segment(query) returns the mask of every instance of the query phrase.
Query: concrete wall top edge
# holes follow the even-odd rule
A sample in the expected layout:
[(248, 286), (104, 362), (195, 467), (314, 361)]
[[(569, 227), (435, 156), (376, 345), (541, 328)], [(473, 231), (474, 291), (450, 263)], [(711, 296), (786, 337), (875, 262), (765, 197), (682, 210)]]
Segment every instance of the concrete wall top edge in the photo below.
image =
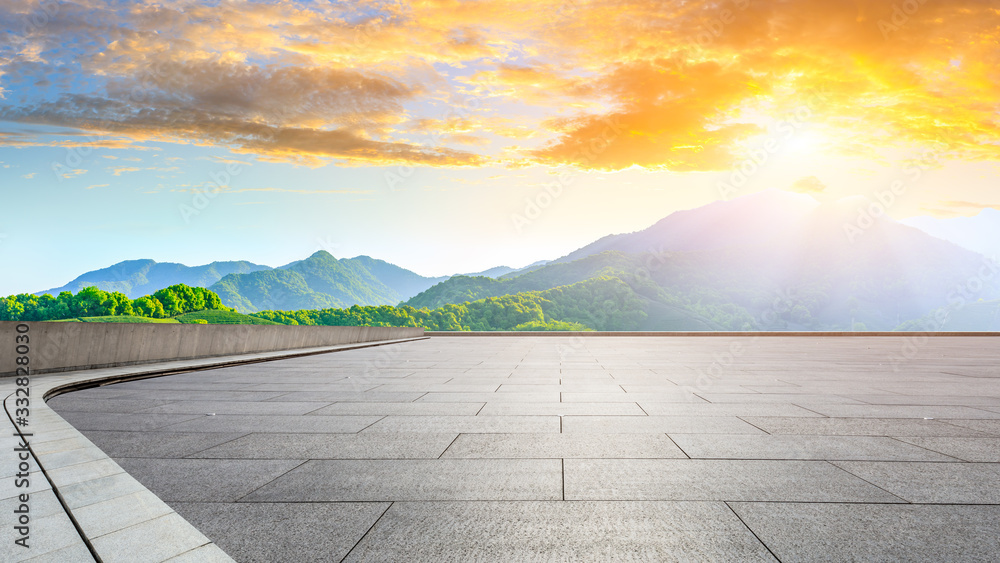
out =
[(481, 337), (490, 336), (525, 337), (530, 336), (571, 337), (684, 337), (921, 337), (925, 336), (942, 337), (1000, 337), (1000, 332), (850, 332), (842, 331), (810, 332), (798, 331), (776, 332), (689, 331), (619, 331), (615, 332), (601, 331), (545, 331), (541, 332), (523, 331), (425, 331), (423, 335), (434, 337)]
[[(135, 324), (106, 323), (11, 322), (3, 320), (0, 324), (0, 377), (16, 375), (18, 357), (27, 356), (31, 373), (44, 373), (150, 363), (178, 359), (191, 359), (380, 341), (419, 337), (424, 335), (423, 328), (405, 327), (359, 327), (260, 325), (215, 325), (140, 323)], [(17, 332), (20, 325), (29, 327), (25, 335)]]

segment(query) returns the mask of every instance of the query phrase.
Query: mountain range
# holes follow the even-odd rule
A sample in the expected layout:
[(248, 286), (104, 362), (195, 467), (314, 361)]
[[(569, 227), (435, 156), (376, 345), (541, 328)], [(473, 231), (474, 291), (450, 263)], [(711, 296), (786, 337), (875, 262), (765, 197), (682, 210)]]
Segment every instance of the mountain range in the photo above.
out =
[[(176, 283), (206, 287), (219, 294), (224, 304), (242, 311), (343, 308), (355, 305), (406, 305), (425, 309), (526, 292), (539, 292), (596, 279), (612, 279), (627, 285), (647, 315), (633, 328), (647, 330), (797, 330), (890, 329), (908, 326), (942, 308), (1000, 298), (1000, 276), (988, 275), (990, 262), (969, 247), (990, 251), (981, 238), (1000, 231), (1000, 212), (983, 213), (966, 221), (954, 219), (898, 222), (865, 214), (863, 198), (820, 203), (805, 195), (770, 190), (675, 213), (640, 231), (607, 236), (551, 262), (542, 261), (520, 269), (501, 266), (474, 274), (430, 278), (368, 256), (338, 259), (324, 251), (275, 269), (247, 262), (219, 262), (195, 267), (144, 260), (129, 261), (82, 275), (66, 286), (40, 293), (76, 292), (87, 284), (137, 297)], [(949, 330), (959, 330), (972, 319), (987, 318), (983, 314), (952, 315)], [(585, 310), (570, 321), (586, 323)]]
[(952, 242), (958, 245), (991, 258), (996, 257), (1000, 258), (1000, 210), (989, 208), (985, 208), (977, 215), (969, 217), (940, 218), (925, 216), (903, 219), (901, 223), (917, 228), (935, 237)]
[[(642, 231), (605, 237), (536, 270), (496, 280), (456, 276), (408, 300), (409, 306), (433, 308), (448, 304), (529, 291), (540, 291), (598, 276), (615, 276), (631, 286), (646, 302), (648, 318), (639, 328), (649, 330), (676, 329), (677, 309), (698, 315), (715, 330), (753, 328), (759, 330), (889, 330), (949, 304), (968, 303), (1000, 297), (1000, 276), (990, 275), (991, 263), (979, 254), (887, 218), (874, 218), (864, 212), (864, 200), (851, 199), (820, 204), (804, 196), (778, 191), (768, 191), (673, 214)], [(661, 320), (663, 307), (670, 307), (670, 320)]]

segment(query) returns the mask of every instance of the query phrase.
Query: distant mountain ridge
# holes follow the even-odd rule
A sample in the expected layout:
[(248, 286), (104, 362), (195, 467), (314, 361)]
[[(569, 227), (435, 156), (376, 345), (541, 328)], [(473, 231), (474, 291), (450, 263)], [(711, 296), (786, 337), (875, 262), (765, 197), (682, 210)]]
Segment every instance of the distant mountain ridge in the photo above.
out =
[(428, 278), (384, 261), (365, 256), (338, 260), (326, 251), (321, 250), (306, 258), (273, 270), (226, 276), (208, 288), (218, 294), (224, 304), (249, 313), (265, 310), (288, 310), (350, 307), (354, 305), (395, 305), (447, 278)]
[(1000, 210), (989, 208), (985, 208), (977, 215), (969, 217), (940, 218), (925, 216), (913, 217), (899, 221), (903, 224), (917, 228), (935, 237), (951, 242), (969, 250), (991, 257), (1000, 258)]
[(284, 310), (344, 307), (355, 305), (394, 305), (448, 278), (444, 277), (428, 278), (384, 261), (365, 256), (338, 260), (325, 251), (318, 251), (306, 259), (293, 262), (280, 268), (272, 268), (247, 262), (219, 262), (193, 267), (175, 263), (159, 263), (150, 259), (124, 261), (107, 268), (85, 273), (63, 287), (41, 292), (56, 295), (63, 291), (77, 292), (86, 286), (95, 286), (105, 291), (119, 291), (134, 299), (179, 283), (195, 287), (206, 287), (219, 294), (224, 304), (245, 313), (268, 309)]
[[(936, 238), (907, 222), (863, 216), (868, 200), (855, 198), (820, 204), (808, 196), (775, 190), (766, 191), (671, 214), (642, 231), (605, 236), (554, 261), (540, 261), (520, 269), (499, 266), (473, 275), (426, 277), (369, 256), (337, 259), (324, 250), (276, 269), (247, 262), (219, 262), (195, 267), (144, 260), (127, 261), (83, 275), (64, 287), (47, 292), (76, 291), (88, 285), (137, 297), (177, 283), (206, 287), (219, 294), (223, 303), (242, 312), (282, 311), (405, 304), (420, 309), (575, 286), (574, 310), (562, 312), (570, 320), (588, 319), (581, 296), (598, 287), (628, 288), (630, 303), (640, 303), (645, 315), (634, 328), (644, 330), (885, 330), (912, 327), (933, 312), (960, 302), (967, 310), (955, 309), (947, 330), (995, 324), (997, 309), (970, 305), (1000, 298), (1000, 275), (983, 276), (998, 269), (983, 256), (963, 246), (1000, 240), (1000, 212), (989, 211), (967, 220), (932, 220), (928, 229), (949, 227), (948, 240)], [(608, 305), (593, 302), (594, 311)]]
[[(804, 196), (771, 190), (674, 214), (641, 231), (605, 237), (540, 268), (495, 279), (456, 276), (407, 301), (413, 307), (430, 307), (576, 283), (597, 276), (616, 277), (628, 283), (639, 294), (649, 299), (647, 314), (660, 305), (679, 307), (709, 320), (714, 330), (889, 330), (955, 300), (956, 288), (978, 288), (961, 298), (970, 301), (1000, 297), (1000, 276), (976, 281), (986, 261), (985, 257), (892, 220), (859, 215), (861, 200), (850, 199), (820, 204)], [(644, 330), (665, 330), (651, 313)]]
[(118, 291), (133, 299), (151, 294), (166, 287), (180, 283), (194, 287), (208, 287), (230, 274), (240, 274), (272, 269), (270, 267), (242, 261), (213, 262), (205, 265), (191, 267), (177, 263), (162, 263), (149, 259), (123, 261), (109, 267), (85, 273), (64, 286), (39, 292), (35, 295), (49, 294), (55, 296), (64, 291), (75, 293), (87, 286), (95, 286), (104, 291)]
[(674, 212), (648, 228), (631, 233), (608, 235), (553, 262), (568, 262), (610, 250), (630, 253), (655, 253), (669, 251), (696, 251), (762, 244), (789, 231), (807, 213), (819, 204), (809, 196), (771, 189), (731, 200), (714, 202), (698, 208)]

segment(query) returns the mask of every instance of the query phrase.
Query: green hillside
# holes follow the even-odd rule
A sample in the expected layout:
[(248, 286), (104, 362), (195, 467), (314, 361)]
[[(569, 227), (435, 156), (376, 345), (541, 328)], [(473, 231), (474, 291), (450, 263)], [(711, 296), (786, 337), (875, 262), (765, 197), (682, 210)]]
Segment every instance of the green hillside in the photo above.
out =
[(629, 255), (619, 252), (606, 252), (569, 263), (546, 265), (514, 277), (504, 276), (500, 278), (456, 276), (436, 285), (407, 301), (406, 304), (418, 308), (437, 308), (449, 303), (460, 303), (490, 297), (513, 294), (529, 291), (540, 291), (563, 285), (571, 284), (602, 275), (637, 271), (642, 267), (641, 258), (636, 255)]
[[(348, 309), (305, 310), (299, 311), (265, 311), (252, 315), (285, 324), (345, 326), (416, 326), (431, 330), (459, 331), (560, 330), (592, 330), (609, 331), (652, 330), (647, 309), (654, 312), (653, 324), (662, 323), (654, 330), (711, 330), (730, 329), (705, 318), (697, 313), (654, 301), (640, 292), (651, 293), (650, 288), (637, 284), (635, 288), (618, 277), (598, 276), (587, 280), (544, 290), (491, 297), (458, 304), (449, 304), (433, 309), (417, 309), (411, 306), (354, 306)], [(726, 322), (745, 322), (742, 318)]]
[(271, 325), (280, 324), (268, 320), (238, 313), (233, 311), (213, 310), (205, 310), (194, 312), (186, 313), (173, 318), (178, 322), (186, 324), (240, 324)]
[(226, 276), (209, 288), (219, 295), (225, 305), (246, 313), (268, 310), (290, 310), (347, 307), (354, 305), (378, 305), (395, 304), (429, 287), (444, 278), (426, 278), (392, 264), (365, 256), (339, 260), (325, 251), (319, 251), (306, 259), (291, 263), (278, 269)]
[(179, 321), (173, 318), (157, 319), (133, 316), (99, 316), (97, 317), (81, 317), (61, 320), (55, 322), (87, 322), (110, 323), (137, 323), (141, 324), (152, 323), (156, 323), (177, 324)]
[(343, 303), (331, 296), (314, 291), (307, 283), (303, 275), (295, 271), (280, 269), (276, 269), (244, 274), (230, 274), (208, 289), (218, 294), (223, 304), (242, 312), (254, 312), (266, 309), (315, 309), (344, 306)]

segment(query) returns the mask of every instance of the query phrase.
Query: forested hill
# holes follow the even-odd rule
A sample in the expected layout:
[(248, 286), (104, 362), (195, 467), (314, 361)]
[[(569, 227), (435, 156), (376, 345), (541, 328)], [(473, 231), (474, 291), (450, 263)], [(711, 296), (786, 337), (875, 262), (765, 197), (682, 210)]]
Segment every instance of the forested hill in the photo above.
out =
[(162, 263), (149, 259), (124, 261), (109, 267), (85, 273), (64, 286), (36, 293), (36, 295), (48, 294), (56, 296), (65, 291), (76, 293), (85, 287), (93, 286), (107, 292), (119, 292), (132, 299), (144, 296), (173, 285), (182, 284), (192, 287), (208, 287), (230, 274), (239, 274), (271, 269), (269, 267), (245, 261), (214, 262), (205, 265), (191, 267), (177, 263)]
[[(858, 228), (851, 209), (822, 206), (808, 212), (780, 235), (761, 243), (683, 252), (633, 253), (609, 251), (567, 263), (555, 263), (515, 277), (506, 276), (500, 279), (457, 277), (437, 285), (406, 302), (415, 307), (437, 308), (445, 304), (540, 290), (602, 276), (619, 278), (649, 300), (650, 313), (663, 304), (697, 312), (716, 326), (731, 326), (738, 318), (748, 317), (754, 330), (890, 330), (951, 303), (1000, 298), (1000, 276), (982, 274), (997, 269), (982, 256), (890, 220), (875, 220)], [(665, 330), (651, 315), (646, 329)], [(856, 227), (848, 233), (844, 225)]]
[[(644, 330), (648, 319), (649, 301), (620, 279), (611, 277), (595, 277), (586, 281), (537, 292), (529, 292), (487, 298), (459, 304), (449, 304), (435, 309), (416, 309), (407, 305), (372, 307), (355, 306), (347, 309), (288, 311), (266, 311), (254, 314), (255, 317), (284, 324), (394, 326), (418, 326), (433, 330), (455, 331), (590, 330), (617, 331), (626, 330)], [(674, 330), (700, 330), (721, 329), (703, 321), (698, 315), (673, 307), (668, 313), (675, 324), (668, 328)]]
[(76, 293), (86, 287), (95, 287), (106, 292), (117, 292), (134, 299), (176, 284), (209, 288), (220, 295), (225, 305), (246, 312), (275, 308), (292, 309), (337, 307), (357, 304), (370, 305), (397, 304), (446, 279), (425, 277), (384, 261), (365, 256), (338, 260), (325, 251), (319, 251), (307, 258), (275, 269), (245, 261), (219, 262), (193, 267), (175, 263), (160, 263), (153, 260), (133, 260), (121, 262), (110, 267), (85, 273), (63, 287), (36, 293), (55, 296), (65, 291)]
[(291, 263), (280, 269), (227, 276), (209, 288), (220, 295), (223, 303), (245, 313), (269, 309), (282, 310), (312, 309), (358, 305), (375, 305), (396, 304), (446, 278), (427, 278), (386, 262), (365, 256), (338, 260), (326, 251), (318, 251), (307, 259)]

